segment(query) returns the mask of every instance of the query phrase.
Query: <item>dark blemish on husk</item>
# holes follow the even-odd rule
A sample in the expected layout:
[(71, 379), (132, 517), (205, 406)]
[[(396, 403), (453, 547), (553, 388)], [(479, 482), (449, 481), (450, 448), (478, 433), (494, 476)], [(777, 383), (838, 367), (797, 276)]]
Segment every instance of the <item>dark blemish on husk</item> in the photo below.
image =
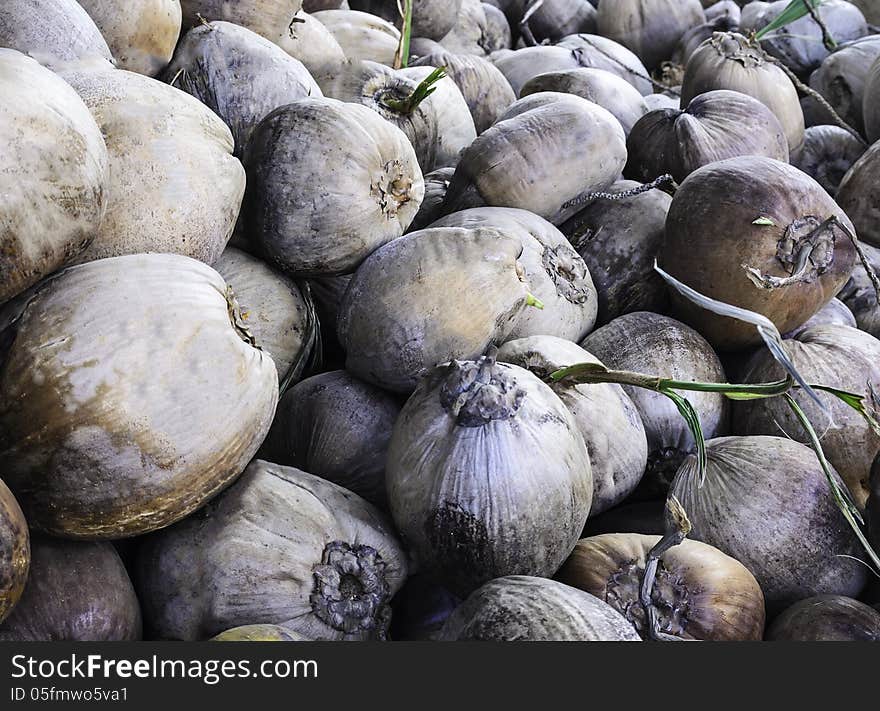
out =
[(454, 502), (447, 502), (431, 512), (425, 524), (425, 528), (428, 545), (433, 553), (437, 573), (453, 591), (470, 590), (473, 586), (475, 574), (491, 577), (495, 567), (494, 555), (484, 523)]
[(542, 261), (544, 268), (554, 282), (558, 295), (572, 303), (580, 305), (588, 301), (591, 292), (586, 280), (589, 274), (585, 263), (575, 251), (567, 244), (561, 244), (554, 248), (545, 248), (542, 257)]

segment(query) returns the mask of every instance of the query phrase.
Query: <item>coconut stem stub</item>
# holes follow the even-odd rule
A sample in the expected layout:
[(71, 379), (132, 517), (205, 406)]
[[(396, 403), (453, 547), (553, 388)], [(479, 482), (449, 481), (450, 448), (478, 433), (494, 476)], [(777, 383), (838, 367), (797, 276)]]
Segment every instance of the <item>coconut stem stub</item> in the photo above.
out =
[(440, 390), (441, 404), (460, 426), (469, 427), (480, 427), (494, 420), (506, 420), (516, 415), (526, 395), (526, 391), (518, 387), (515, 377), (509, 370), (497, 364), (493, 352), (474, 362), (465, 362), (453, 361), (449, 367), (450, 371)]

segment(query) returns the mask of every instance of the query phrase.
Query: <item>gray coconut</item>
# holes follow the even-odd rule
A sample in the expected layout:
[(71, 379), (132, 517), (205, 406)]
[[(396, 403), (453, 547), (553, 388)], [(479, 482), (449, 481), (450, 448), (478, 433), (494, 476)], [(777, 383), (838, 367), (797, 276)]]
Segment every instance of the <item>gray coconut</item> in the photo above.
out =
[(444, 77), (432, 85), (433, 91), (423, 100), (416, 103), (411, 100), (422, 82), (435, 71), (432, 67), (422, 66), (396, 70), (376, 62), (349, 60), (318, 72), (316, 78), (326, 96), (346, 102), (358, 103), (368, 107), (402, 130), (414, 148), (422, 171), (426, 173), (440, 168), (456, 166), (461, 152), (477, 137), (470, 111), (460, 91), (451, 79)]
[(15, 498), (6, 485), (0, 479), (0, 624), (7, 617), (20, 600), (26, 584), (31, 558), (29, 530), (22, 511)]
[(184, 31), (197, 26), (204, 20), (208, 22), (219, 20), (233, 23), (251, 30), (273, 41), (287, 29), (293, 17), (302, 7), (302, 0), (181, 0)]
[(278, 375), (270, 356), (256, 348), (242, 323), (237, 304), (222, 277), (203, 263), (177, 255), (151, 254), (105, 259), (67, 269), (6, 307), (0, 317), (0, 342), (9, 343), (0, 377), (0, 455), (4, 463), (4, 479), (16, 495), (32, 528), (68, 538), (115, 539), (159, 529), (189, 514), (230, 483), (243, 469), (267, 434), (278, 396)]
[(681, 36), (690, 28), (704, 23), (706, 18), (700, 0), (619, 0), (615, 2), (600, 3), (597, 15), (598, 33), (624, 45), (638, 56), (649, 70), (658, 69), (663, 61), (670, 59)]
[[(552, 43), (556, 42), (569, 35), (581, 33), (588, 33), (595, 34), (597, 25), (597, 15), (596, 10), (588, 0), (546, 0), (529, 18), (528, 23), (529, 29), (536, 40), (541, 43), (548, 39)], [(527, 1), (518, 1), (519, 9), (519, 16), (513, 25), (518, 25), (524, 14), (534, 3)]]
[[(665, 283), (653, 269), (654, 261), (664, 238), (664, 224), (672, 198), (662, 190), (652, 190), (629, 197), (614, 199), (598, 198), (590, 202), (579, 212), (562, 224), (560, 228), (587, 264), (598, 294), (598, 324), (603, 325), (623, 314), (635, 311), (664, 312), (668, 301)], [(606, 191), (615, 194), (636, 188), (640, 183), (622, 180), (616, 182)]]
[[(644, 474), (647, 462), (647, 443), (644, 426), (635, 404), (622, 388), (615, 384), (574, 385), (565, 381), (550, 383), (551, 388), (574, 416), (580, 432), (587, 446), (593, 477), (593, 497), (590, 516), (595, 516), (615, 506), (633, 492)], [(598, 359), (572, 342), (551, 336), (535, 336), (506, 342), (498, 351), (498, 360), (525, 368), (546, 382), (551, 374), (563, 368), (582, 363), (601, 363)]]
[(495, 228), (430, 228), (405, 235), (374, 252), (356, 272), (343, 298), (337, 324), (340, 343), (347, 353), (346, 368), (359, 378), (391, 391), (411, 393), (424, 373), (436, 365), (453, 359), (472, 359), (480, 356), (491, 344), (502, 342), (512, 330), (526, 305), (528, 290), (523, 268), (518, 259), (523, 250), (521, 241)]
[(0, 6), (0, 47), (14, 49), (31, 57), (41, 64), (56, 72), (81, 69), (111, 69), (115, 63), (107, 43), (93, 20), (76, 0), (5, 0)]
[(876, 188), (880, 182), (880, 140), (871, 146), (853, 165), (843, 178), (836, 194), (836, 201), (840, 207), (852, 221), (859, 239), (872, 245), (880, 246), (880, 191)]
[(440, 47), (438, 50), (428, 53), (411, 63), (411, 66), (445, 67), (447, 75), (458, 87), (468, 106), (472, 116), (477, 134), (481, 133), (492, 125), (515, 101), (516, 97), (508, 81), (498, 68), (486, 59), (475, 55), (453, 54)]
[[(619, 317), (589, 335), (580, 345), (612, 369), (637, 372), (676, 380), (723, 383), (727, 381), (722, 364), (710, 345), (693, 329), (669, 317), (647, 312), (634, 312)], [(643, 388), (623, 386), (638, 409), (646, 431), (648, 446), (648, 463), (643, 489), (646, 495), (664, 494), (683, 459), (695, 446), (693, 436), (674, 403), (662, 394)], [(725, 397), (718, 393), (688, 392), (687, 397), (697, 412), (706, 438), (726, 434), (729, 406)]]
[(507, 642), (540, 641), (641, 641), (632, 625), (611, 606), (586, 592), (552, 580), (526, 576), (506, 576), (488, 583), (471, 594), (463, 604), (454, 611), (441, 630), (438, 639), (448, 641), (484, 641)]
[(310, 377), (291, 388), (280, 400), (274, 421), (261, 455), (281, 464), (296, 467), (346, 488), (381, 508), (387, 508), (385, 489), (385, 463), (392, 430), (401, 406), (394, 397), (374, 386), (359, 380), (342, 369)]
[(523, 367), (497, 362), (491, 354), (476, 361), (455, 361), (435, 368), (422, 380), (402, 410), (393, 430), (386, 468), (388, 498), (394, 522), (423, 571), (456, 595), (463, 596), (492, 579), (507, 575), (552, 576), (575, 546), (591, 508), (593, 483), (588, 452), (574, 416), (549, 387)]
[(291, 276), (326, 276), (352, 272), (373, 251), (402, 234), (416, 215), (424, 195), (424, 182), (414, 149), (402, 131), (365, 106), (324, 98), (305, 98), (271, 112), (255, 129), (244, 160), (249, 175), (244, 215), (248, 238), (276, 265)]
[(252, 334), (258, 346), (270, 355), (276, 366), (281, 384), (282, 390), (299, 380), (310, 361), (315, 358), (320, 348), (317, 318), (308, 287), (299, 285), (293, 280), (249, 254), (229, 246), (213, 266), (232, 289), (240, 308), (241, 321)]
[(78, 0), (80, 4), (93, 20), (106, 40), (119, 68), (151, 76), (157, 76), (170, 61), (181, 32), (182, 14), (180, 0), (89, 0)]
[(295, 16), (288, 29), (274, 40), (281, 48), (304, 65), (313, 74), (325, 67), (340, 63), (345, 59), (345, 55), (340, 45), (325, 25), (311, 15), (301, 10)]
[(439, 44), (448, 51), (458, 54), (473, 54), (479, 56), (486, 56), (497, 50), (510, 47), (510, 33), (508, 25), (506, 34), (498, 34), (499, 25), (487, 17), (487, 11), (492, 14), (495, 9), (488, 6), (478, 0), (462, 0), (460, 9), (457, 14), (455, 23), (448, 33), (438, 40)]
[[(820, 325), (805, 330), (784, 342), (785, 349), (795, 366), (808, 382), (820, 384), (869, 398), (871, 392), (880, 392), (880, 340), (852, 326)], [(880, 438), (860, 414), (834, 396), (823, 392), (818, 395), (831, 417), (799, 389), (793, 395), (810, 420), (823, 433), (822, 446), (826, 456), (847, 484), (857, 505), (863, 509), (869, 492), (868, 479), (871, 464), (880, 449)], [(761, 434), (786, 435), (800, 442), (809, 443), (808, 437), (785, 402), (778, 398), (734, 404), (733, 432), (743, 435)], [(786, 374), (768, 352), (762, 348), (751, 360), (745, 375), (746, 382), (771, 382), (784, 379)]]
[(761, 101), (774, 113), (782, 126), (788, 141), (790, 154), (795, 155), (802, 145), (804, 136), (804, 117), (796, 89), (786, 74), (760, 47), (753, 45), (743, 35), (733, 32), (718, 32), (695, 50), (686, 66), (681, 89), (681, 106), (686, 107), (696, 96), (713, 90), (724, 89), (741, 92)]
[(321, 90), (306, 68), (277, 45), (248, 29), (226, 22), (214, 22), (191, 29), (182, 39), (172, 62), (163, 75), (163, 80), (194, 96), (219, 116), (232, 131), (236, 156), (241, 157), (253, 130), (264, 117), (277, 108), (305, 97), (322, 97)]
[(106, 214), (92, 243), (76, 260), (82, 262), (121, 255), (151, 252), (175, 253), (212, 263), (223, 250), (235, 227), (245, 186), (245, 172), (233, 154), (233, 140), (229, 129), (218, 116), (191, 95), (151, 78), (122, 70), (71, 73), (64, 76), (85, 102), (103, 132), (111, 161)]
[(765, 640), (774, 641), (799, 641), (812, 642), (823, 641), (846, 642), (880, 642), (880, 612), (864, 603), (849, 597), (838, 595), (821, 595), (797, 602), (778, 616), (768, 630)]
[(331, 33), (342, 49), (346, 58), (353, 60), (368, 60), (391, 66), (400, 41), (400, 33), (394, 25), (372, 14), (351, 10), (332, 9), (312, 13), (313, 17), (321, 22)]
[(857, 328), (857, 322), (853, 313), (845, 303), (838, 298), (833, 298), (806, 322), (797, 328), (784, 335), (785, 338), (795, 338), (802, 332), (815, 326), (827, 326), (831, 325), (846, 326), (853, 328)]
[(5, 99), (0, 104), (0, 152), (3, 156), (3, 169), (0, 173), (0, 192), (4, 196), (0, 206), (0, 304), (28, 288), (81, 253), (93, 239), (105, 212), (109, 174), (107, 148), (98, 126), (78, 95), (59, 77), (30, 58), (13, 49), (0, 49), (0, 91)]
[(506, 235), (520, 238), (523, 247), (519, 260), (532, 295), (542, 302), (543, 308), (529, 308), (524, 311), (506, 338), (510, 340), (535, 335), (550, 335), (573, 341), (583, 338), (595, 325), (597, 309), (597, 294), (588, 269), (562, 233), (547, 221), (525, 210), (489, 207), (468, 209), (451, 214), (436, 221), (431, 227), (461, 227), (473, 229), (484, 227), (497, 229)]
[[(509, 108), (496, 124), (482, 134), (463, 152), (447, 194), (447, 209), (452, 210), (483, 205), (526, 209), (558, 225), (578, 210), (577, 200), (592, 192), (608, 188), (619, 175), (626, 161), (625, 135), (619, 121), (606, 109), (574, 95), (543, 92), (522, 99)], [(584, 154), (592, 155), (591, 161), (581, 160)]]
[[(865, 269), (861, 263), (857, 263), (849, 280), (838, 295), (854, 315), (859, 328), (875, 337), (880, 339), (880, 305), (877, 294)], [(862, 249), (875, 272), (880, 271), (880, 249), (866, 244), (861, 244)]]
[[(462, 5), (462, 0), (421, 0), (413, 3), (412, 12), (412, 36), (438, 40), (451, 31), (455, 24)], [(393, 24), (401, 23), (400, 6), (396, 0), (349, 0), (348, 4), (352, 9), (369, 13), (380, 17)]]
[(407, 577), (406, 557), (389, 523), (375, 507), (341, 487), (297, 469), (255, 460), (230, 489), (198, 514), (145, 540), (137, 558), (138, 588), (147, 627), (156, 638), (192, 641), (207, 639), (233, 627), (255, 624), (276, 624), (314, 641), (384, 639), (391, 617), (390, 601)]
[(769, 616), (802, 599), (821, 594), (857, 596), (867, 580), (867, 567), (856, 559), (862, 556), (858, 541), (834, 501), (828, 481), (811, 448), (780, 436), (720, 437), (707, 442), (708, 463), (705, 479), (701, 484), (695, 456), (691, 456), (682, 465), (669, 492), (680, 501), (693, 527), (689, 537), (714, 546), (744, 564), (754, 575), (763, 590)]
[(756, 99), (736, 91), (714, 90), (695, 97), (684, 110), (666, 109), (652, 112), (640, 118), (631, 131), (627, 142), (628, 158), (625, 174), (632, 179), (648, 182), (663, 174), (671, 174), (676, 181), (681, 182), (692, 172), (701, 166), (724, 159), (745, 155), (761, 155), (785, 162), (789, 160), (788, 144), (783, 128), (772, 111)]
[(599, 34), (578, 33), (566, 36), (556, 44), (572, 51), (579, 66), (602, 69), (617, 74), (629, 82), (645, 96), (651, 95), (654, 91), (648, 71), (638, 56), (621, 44)]
[(587, 68), (578, 68), (559, 72), (550, 72), (534, 76), (523, 85), (519, 95), (523, 97), (540, 92), (559, 92), (572, 94), (588, 100), (608, 110), (621, 124), (627, 136), (634, 125), (649, 111), (641, 94), (630, 84), (615, 74), (601, 69)]
[(837, 126), (821, 125), (806, 128), (804, 146), (792, 160), (792, 164), (816, 180), (830, 195), (835, 196), (844, 177), (855, 163), (865, 152), (864, 143), (849, 132)]
[(76, 542), (59, 540), (42, 536), (34, 536), (31, 542), (31, 566), (24, 594), (8, 618), (0, 626), (0, 641), (8, 642), (65, 641), (136, 641), (142, 639), (142, 626), (140, 606), (131, 581), (121, 559), (110, 542)]

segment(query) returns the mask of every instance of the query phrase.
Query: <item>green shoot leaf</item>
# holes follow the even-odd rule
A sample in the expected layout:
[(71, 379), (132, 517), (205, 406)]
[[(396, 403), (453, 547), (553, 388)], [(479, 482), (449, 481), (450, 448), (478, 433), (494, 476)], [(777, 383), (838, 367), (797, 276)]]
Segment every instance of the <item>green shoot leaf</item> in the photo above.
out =
[(436, 90), (435, 84), (447, 76), (445, 67), (441, 67), (436, 69), (423, 80), (418, 85), (408, 97), (401, 99), (397, 99), (386, 97), (382, 99), (382, 103), (391, 110), (401, 114), (407, 115), (411, 113), (429, 96)]
[(816, 390), (828, 393), (839, 399), (861, 415), (871, 428), (874, 433), (880, 436), (880, 423), (875, 416), (877, 413), (873, 408), (869, 410), (866, 404), (866, 397), (827, 386), (819, 385), (811, 385)]
[(659, 391), (674, 402), (681, 415), (685, 420), (695, 440), (697, 452), (697, 462), (700, 484), (704, 483), (707, 464), (707, 454), (704, 435), (698, 414), (689, 400), (673, 390), (663, 389)]
[(752, 222), (753, 225), (764, 226), (776, 226), (776, 224), (770, 217), (761, 216)]
[(792, 0), (787, 7), (773, 20), (763, 28), (755, 35), (755, 39), (760, 41), (770, 33), (788, 25), (797, 20), (809, 14), (811, 9), (815, 10), (822, 4), (823, 0)]
[(406, 68), (408, 65), (412, 27), (413, 0), (403, 0), (403, 6), (398, 5), (402, 20), (400, 39), (393, 61), (393, 68), (396, 69)]

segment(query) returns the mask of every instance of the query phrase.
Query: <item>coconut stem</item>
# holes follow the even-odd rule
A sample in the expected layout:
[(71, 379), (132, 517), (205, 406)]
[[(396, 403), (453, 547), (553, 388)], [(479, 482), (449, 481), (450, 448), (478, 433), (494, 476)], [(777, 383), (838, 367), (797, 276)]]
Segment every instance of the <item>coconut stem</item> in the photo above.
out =
[(670, 188), (670, 191), (673, 195), (678, 186), (673, 177), (669, 174), (663, 174), (654, 180), (630, 189), (618, 192), (612, 193), (602, 191), (592, 192), (574, 199), (570, 200), (563, 204), (563, 209), (586, 204), (598, 199), (610, 200), (614, 201), (621, 200), (636, 196), (654, 189)]
[(400, 5), (401, 0), (398, 0), (398, 10), (402, 19), (402, 23), (400, 41), (393, 60), (393, 69), (400, 69), (408, 66), (409, 55), (412, 24), (413, 0), (402, 0), (403, 6)]
[(810, 282), (814, 266), (810, 260), (810, 256), (814, 247), (811, 243), (805, 242), (801, 247), (798, 253), (794, 273), (784, 278), (771, 275), (764, 275), (756, 268), (742, 265), (745, 270), (750, 281), (758, 287), (763, 289), (770, 290), (804, 282)]
[(822, 33), (823, 44), (829, 52), (835, 50), (838, 46), (824, 21), (820, 15), (817, 7), (812, 4), (809, 0), (802, 0), (802, 2), (807, 9), (814, 22), (819, 26)]
[(407, 115), (411, 113), (429, 96), (437, 89), (434, 85), (446, 77), (446, 71), (445, 67), (439, 67), (432, 72), (423, 80), (419, 84), (408, 97), (401, 99), (397, 99), (389, 97), (382, 97), (382, 103), (391, 110), (401, 114)]

